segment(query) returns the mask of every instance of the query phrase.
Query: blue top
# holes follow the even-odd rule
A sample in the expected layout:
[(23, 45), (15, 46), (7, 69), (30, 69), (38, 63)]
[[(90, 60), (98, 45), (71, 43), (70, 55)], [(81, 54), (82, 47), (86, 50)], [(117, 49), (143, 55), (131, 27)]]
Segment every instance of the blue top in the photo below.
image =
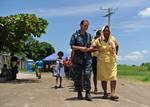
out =
[(35, 63), (37, 68), (43, 68), (44, 64), (42, 60), (37, 60), (39, 61), (35, 61), (37, 62)]

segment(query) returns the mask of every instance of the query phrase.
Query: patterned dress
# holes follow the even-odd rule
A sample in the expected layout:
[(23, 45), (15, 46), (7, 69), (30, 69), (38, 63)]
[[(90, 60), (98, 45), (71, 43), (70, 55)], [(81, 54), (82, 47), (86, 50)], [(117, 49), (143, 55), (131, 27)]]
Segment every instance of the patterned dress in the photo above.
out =
[(53, 75), (57, 77), (64, 77), (65, 75), (64, 69), (63, 60), (59, 58), (57, 58), (56, 63), (54, 67)]

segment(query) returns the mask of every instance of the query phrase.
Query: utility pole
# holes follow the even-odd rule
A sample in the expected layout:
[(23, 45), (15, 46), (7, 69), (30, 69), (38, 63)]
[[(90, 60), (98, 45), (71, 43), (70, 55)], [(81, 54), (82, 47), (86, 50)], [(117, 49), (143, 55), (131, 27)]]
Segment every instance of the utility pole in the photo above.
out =
[(106, 15), (102, 16), (105, 17), (109, 18), (108, 19), (107, 23), (110, 28), (110, 18), (113, 13), (114, 15), (114, 10), (118, 9), (116, 8), (117, 9), (110, 8), (106, 8), (108, 9), (103, 9), (101, 10), (106, 10), (107, 11)]

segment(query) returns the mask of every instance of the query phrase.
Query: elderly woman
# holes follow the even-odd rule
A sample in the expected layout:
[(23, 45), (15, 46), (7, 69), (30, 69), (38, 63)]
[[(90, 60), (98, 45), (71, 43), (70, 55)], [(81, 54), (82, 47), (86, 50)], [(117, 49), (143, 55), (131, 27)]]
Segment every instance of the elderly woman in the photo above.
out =
[(116, 56), (118, 52), (118, 45), (116, 39), (112, 36), (108, 25), (107, 25), (103, 27), (101, 31), (101, 37), (100, 37), (94, 41), (94, 44), (93, 42), (92, 47), (94, 47), (98, 48), (99, 55), (97, 55), (97, 79), (100, 80), (101, 80), (102, 87), (104, 91), (104, 95), (103, 98), (106, 99), (108, 98), (107, 89), (107, 82), (110, 81), (110, 85), (111, 89), (110, 99), (114, 100), (119, 98), (119, 97), (115, 95), (115, 91), (117, 78), (117, 69)]

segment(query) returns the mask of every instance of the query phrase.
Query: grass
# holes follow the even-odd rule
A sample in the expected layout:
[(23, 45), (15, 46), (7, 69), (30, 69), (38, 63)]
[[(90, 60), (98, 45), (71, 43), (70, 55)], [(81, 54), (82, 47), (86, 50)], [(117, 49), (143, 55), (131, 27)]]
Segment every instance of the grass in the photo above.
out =
[(131, 66), (123, 65), (119, 65), (118, 68), (118, 76), (121, 78), (131, 79), (132, 80), (144, 82), (149, 82), (150, 84), (150, 71), (147, 70), (147, 67), (143, 66)]
[(21, 68), (20, 67), (19, 72), (26, 72), (26, 69), (25, 68)]

